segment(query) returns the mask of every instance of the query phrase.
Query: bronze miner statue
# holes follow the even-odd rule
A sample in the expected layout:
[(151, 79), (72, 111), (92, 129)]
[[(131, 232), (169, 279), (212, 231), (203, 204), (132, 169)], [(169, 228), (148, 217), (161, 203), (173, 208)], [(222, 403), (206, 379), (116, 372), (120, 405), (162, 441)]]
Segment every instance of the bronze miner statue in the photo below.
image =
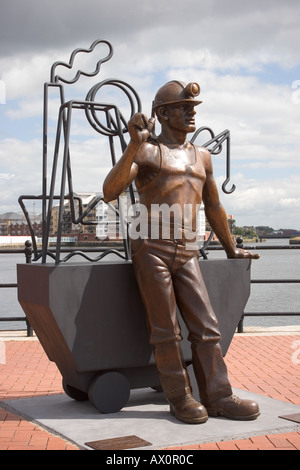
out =
[[(135, 114), (128, 124), (131, 139), (123, 155), (107, 176), (103, 186), (104, 200), (108, 202), (115, 199), (135, 180), (141, 210), (139, 222), (143, 221), (143, 231), (131, 233), (131, 244), (132, 260), (136, 277), (147, 314), (151, 343), (162, 387), (169, 403), (171, 415), (186, 423), (205, 423), (209, 416), (219, 416), (239, 420), (255, 420), (260, 414), (258, 405), (253, 401), (241, 399), (233, 395), (220, 345), (220, 335), (216, 317), (212, 308), (200, 270), (198, 260), (199, 251), (195, 245), (197, 213), (203, 200), (208, 221), (225, 249), (228, 258), (258, 258), (259, 256), (235, 246), (229, 231), (226, 212), (220, 202), (217, 188), (214, 178), (210, 152), (206, 149), (195, 145), (187, 140), (187, 134), (195, 131), (195, 107), (201, 103), (197, 98), (201, 90), (197, 83), (185, 84), (175, 80), (167, 83), (159, 89), (153, 102), (153, 116), (149, 119), (142, 113)], [(192, 394), (188, 375), (181, 356), (180, 347), (181, 333), (176, 314), (177, 305), (188, 328), (191, 345), (193, 366), (199, 390), (201, 403), (195, 400)], [(157, 137), (153, 137), (155, 115), (161, 125), (161, 134)], [(169, 208), (169, 222), (165, 223), (162, 208)]]

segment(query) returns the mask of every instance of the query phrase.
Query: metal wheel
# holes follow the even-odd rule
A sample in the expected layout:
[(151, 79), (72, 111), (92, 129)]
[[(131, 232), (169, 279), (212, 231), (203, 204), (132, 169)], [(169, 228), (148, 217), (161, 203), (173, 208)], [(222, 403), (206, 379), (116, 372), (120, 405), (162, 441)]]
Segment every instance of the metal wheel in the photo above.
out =
[(88, 394), (89, 399), (94, 406), (102, 413), (114, 413), (120, 411), (126, 404), (129, 398), (130, 392), (130, 386), (125, 376), (117, 372), (108, 372), (97, 376), (93, 379), (89, 387)]

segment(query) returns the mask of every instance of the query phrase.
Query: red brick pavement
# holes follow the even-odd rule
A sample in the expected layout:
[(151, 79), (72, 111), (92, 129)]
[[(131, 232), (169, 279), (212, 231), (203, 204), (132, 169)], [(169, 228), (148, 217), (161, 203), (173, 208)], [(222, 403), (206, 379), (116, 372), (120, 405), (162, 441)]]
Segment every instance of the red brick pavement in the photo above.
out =
[[(226, 356), (226, 361), (231, 381), (233, 387), (253, 392), (295, 404), (300, 405), (300, 336), (296, 335), (253, 336), (245, 335), (236, 335)], [(48, 360), (39, 342), (35, 340), (5, 341), (6, 359), (6, 364), (0, 364), (0, 400), (5, 400), (53, 394), (63, 393), (60, 374), (56, 366)], [(2, 407), (0, 402), (0, 450), (77, 450), (76, 446), (69, 442), (24, 419), (9, 412)], [(300, 427), (298, 432), (260, 436), (255, 436), (251, 438), (224, 442), (210, 443), (182, 447), (183, 449), (198, 450), (300, 450)]]

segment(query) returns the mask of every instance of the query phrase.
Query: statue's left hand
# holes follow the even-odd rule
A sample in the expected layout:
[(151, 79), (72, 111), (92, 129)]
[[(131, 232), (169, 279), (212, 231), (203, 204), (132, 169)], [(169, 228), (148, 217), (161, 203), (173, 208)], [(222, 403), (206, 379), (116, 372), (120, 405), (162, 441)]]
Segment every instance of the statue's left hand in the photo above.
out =
[(230, 259), (239, 259), (244, 258), (255, 259), (259, 259), (260, 257), (261, 256), (257, 253), (253, 253), (247, 250), (236, 248), (232, 254), (228, 255), (229, 260)]

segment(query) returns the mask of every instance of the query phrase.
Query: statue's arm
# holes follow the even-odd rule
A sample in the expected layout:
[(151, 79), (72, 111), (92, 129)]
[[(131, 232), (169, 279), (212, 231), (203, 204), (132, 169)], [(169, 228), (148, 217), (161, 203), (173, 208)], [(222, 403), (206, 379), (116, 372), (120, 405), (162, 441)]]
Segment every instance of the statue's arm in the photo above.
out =
[(212, 228), (225, 250), (228, 258), (251, 258), (255, 259), (259, 258), (259, 255), (237, 248), (235, 245), (230, 232), (226, 212), (220, 201), (217, 186), (214, 178), (210, 152), (206, 149), (201, 149), (206, 172), (206, 181), (203, 190), (203, 204), (204, 202), (206, 216)]
[(134, 142), (130, 142), (122, 157), (111, 170), (106, 177), (103, 184), (103, 198), (105, 202), (109, 202), (116, 199), (129, 186), (136, 176), (138, 168), (134, 161), (133, 161), (140, 146)]

